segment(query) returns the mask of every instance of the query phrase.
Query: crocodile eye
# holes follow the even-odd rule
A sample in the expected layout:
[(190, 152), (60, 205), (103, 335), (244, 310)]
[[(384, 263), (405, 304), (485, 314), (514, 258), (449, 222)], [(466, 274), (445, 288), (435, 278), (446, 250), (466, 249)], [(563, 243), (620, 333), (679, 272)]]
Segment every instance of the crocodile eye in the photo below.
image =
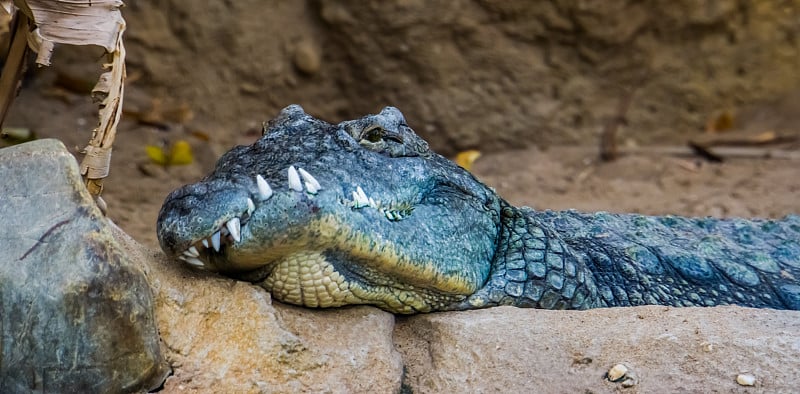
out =
[(362, 134), (362, 140), (365, 140), (374, 143), (380, 142), (384, 136), (384, 129), (377, 125), (366, 127)]

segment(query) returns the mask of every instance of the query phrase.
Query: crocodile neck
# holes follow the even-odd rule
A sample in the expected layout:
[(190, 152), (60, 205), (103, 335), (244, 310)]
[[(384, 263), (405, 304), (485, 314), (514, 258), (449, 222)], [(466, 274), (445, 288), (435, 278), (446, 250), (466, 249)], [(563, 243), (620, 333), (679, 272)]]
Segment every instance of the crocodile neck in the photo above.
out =
[(577, 253), (564, 242), (556, 231), (537, 222), (533, 211), (526, 208), (516, 208), (504, 202), (501, 208), (501, 225), (495, 255), (491, 263), (492, 268), (485, 286), (451, 309), (470, 309), (503, 305), (509, 305), (547, 309), (583, 309), (610, 306), (599, 296), (593, 273), (586, 263), (585, 254)]
[(485, 286), (452, 309), (462, 309), (503, 305), (549, 309), (583, 309), (601, 307), (647, 305), (693, 306), (736, 305), (782, 309), (798, 309), (800, 305), (800, 287), (795, 282), (800, 276), (800, 263), (797, 255), (800, 251), (800, 216), (790, 216), (782, 220), (761, 220), (664, 217), (623, 214), (540, 211), (503, 205), (501, 214), (502, 228), (490, 274)]

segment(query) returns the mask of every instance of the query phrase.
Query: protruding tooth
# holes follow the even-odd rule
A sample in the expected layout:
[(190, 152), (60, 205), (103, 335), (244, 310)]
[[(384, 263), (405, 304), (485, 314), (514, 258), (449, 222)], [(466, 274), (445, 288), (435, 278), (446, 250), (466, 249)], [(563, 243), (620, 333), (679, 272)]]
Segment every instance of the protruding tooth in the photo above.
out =
[(199, 253), (196, 247), (194, 246), (192, 246), (188, 248), (186, 252), (189, 256), (194, 257), (199, 257)]
[(359, 184), (359, 186), (358, 186), (357, 187), (356, 192), (357, 192), (359, 197), (359, 201), (361, 201), (368, 204), (369, 200), (366, 194)]
[(364, 207), (368, 205), (363, 201), (361, 197), (356, 191), (352, 191), (352, 195), (353, 199), (352, 207), (356, 209), (362, 208)]
[(356, 191), (353, 191), (352, 193), (354, 201), (354, 208), (360, 208), (365, 207), (369, 205), (369, 201), (365, 193), (361, 187), (358, 185)]
[(205, 248), (209, 248), (209, 243), (208, 239), (204, 239), (203, 238), (202, 243)]
[(259, 191), (259, 195), (262, 200), (267, 200), (272, 196), (273, 192), (271, 188), (265, 179), (260, 175), (256, 175), (256, 180), (258, 191)]
[(314, 194), (318, 191), (322, 189), (321, 185), (319, 183), (312, 175), (302, 168), (298, 168), (298, 172), (302, 177), (305, 182), (308, 192)]
[(247, 211), (248, 215), (251, 215), (255, 209), (255, 205), (251, 198), (247, 198)]
[(216, 252), (220, 252), (221, 242), (221, 235), (219, 231), (217, 231), (212, 235), (211, 240), (213, 248)]
[(299, 192), (303, 192), (302, 184), (298, 173), (294, 166), (290, 166), (288, 169), (288, 184), (289, 188), (295, 191)]
[(371, 205), (370, 201), (372, 201), (372, 198), (368, 197), (367, 196), (363, 189), (359, 186), (357, 188), (357, 192), (358, 192), (361, 205), (365, 206), (369, 206)]
[(379, 203), (372, 199), (372, 197), (369, 197), (368, 201), (368, 205), (374, 208), (379, 208)]
[(309, 182), (305, 182), (306, 189), (308, 193), (313, 194), (317, 194), (318, 190), (319, 190), (315, 185)]
[(189, 264), (196, 267), (204, 267), (205, 265), (205, 263), (197, 258), (193, 257), (188, 257), (183, 260), (185, 261)]
[(226, 223), (226, 227), (229, 231), (235, 242), (239, 242), (241, 240), (240, 229), (240, 221), (238, 217), (234, 217)]

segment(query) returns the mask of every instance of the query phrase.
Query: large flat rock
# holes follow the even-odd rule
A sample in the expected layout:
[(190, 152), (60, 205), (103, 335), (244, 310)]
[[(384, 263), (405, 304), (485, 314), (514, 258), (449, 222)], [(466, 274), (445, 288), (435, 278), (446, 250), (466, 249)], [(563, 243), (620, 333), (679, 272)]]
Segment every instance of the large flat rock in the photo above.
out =
[[(477, 311), (430, 314), (398, 319), (394, 340), (407, 368), (404, 384), (417, 393), (437, 393), (476, 392), (598, 393), (605, 392), (738, 392), (744, 389), (735, 381), (739, 374), (749, 374), (755, 377), (755, 388), (759, 392), (798, 392), (800, 380), (800, 312), (732, 307), (696, 308), (648, 307), (598, 309), (586, 311), (555, 311), (531, 310), (503, 307)], [(611, 382), (604, 376), (615, 364), (623, 364), (632, 372), (634, 385), (627, 389), (620, 383)]]
[(169, 261), (162, 252), (145, 248), (116, 228), (115, 235), (131, 257), (142, 265), (154, 290), (159, 331), (166, 348), (166, 356), (175, 374), (167, 379), (163, 393), (176, 393), (345, 392), (368, 392), (389, 393), (399, 391), (403, 369), (402, 360), (391, 342), (395, 316), (372, 307), (354, 307), (331, 310), (309, 310), (272, 302), (270, 295), (260, 287), (213, 274), (192, 271), (178, 261)]
[(4, 227), (0, 257), (0, 392), (122, 392), (146, 390), (158, 386), (169, 371), (162, 357), (155, 322), (151, 292), (142, 272), (119, 248), (108, 229), (108, 222), (95, 205), (82, 183), (76, 161), (59, 141), (40, 140), (0, 150), (0, 215)]

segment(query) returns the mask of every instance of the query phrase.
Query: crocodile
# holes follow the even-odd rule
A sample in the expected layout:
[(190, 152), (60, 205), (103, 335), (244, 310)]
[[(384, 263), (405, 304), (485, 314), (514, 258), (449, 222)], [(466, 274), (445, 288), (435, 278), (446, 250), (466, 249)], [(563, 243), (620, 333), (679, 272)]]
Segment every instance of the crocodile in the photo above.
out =
[(220, 158), (214, 170), (199, 182), (181, 187), (168, 195), (156, 221), (160, 246), (169, 256), (190, 266), (259, 284), (281, 302), (319, 308), (368, 303), (397, 314), (482, 308), (503, 305), (552, 309), (581, 309), (652, 304), (675, 306), (710, 306), (731, 304), (762, 308), (800, 310), (800, 216), (790, 215), (778, 220), (731, 218), (701, 218), (541, 210), (513, 206), (466, 170), (436, 153), (409, 127), (401, 111), (389, 106), (377, 114), (333, 124), (306, 114), (300, 106), (291, 105), (263, 127), (263, 136), (251, 145), (235, 147)]

